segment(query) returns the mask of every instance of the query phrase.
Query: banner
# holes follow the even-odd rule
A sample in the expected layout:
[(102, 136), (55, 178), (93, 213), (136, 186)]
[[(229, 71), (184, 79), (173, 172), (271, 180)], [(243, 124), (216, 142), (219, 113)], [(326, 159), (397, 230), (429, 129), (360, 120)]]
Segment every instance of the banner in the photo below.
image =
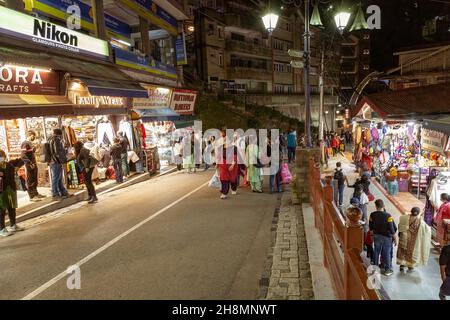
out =
[(445, 134), (437, 131), (426, 129), (422, 129), (421, 132), (421, 146), (423, 150), (425, 150), (435, 152), (442, 154), (443, 154), (447, 146), (448, 138), (449, 137)]
[(157, 61), (151, 61), (147, 58), (140, 56), (135, 53), (128, 51), (115, 47), (113, 47), (115, 58), (116, 64), (127, 67), (148, 72), (153, 74), (160, 75), (170, 78), (177, 79), (177, 72), (175, 68), (165, 65)]
[(178, 89), (174, 89), (172, 94), (172, 98), (170, 106), (172, 110), (174, 110), (177, 114), (184, 115), (193, 115), (197, 96), (197, 92), (189, 90)]
[(133, 99), (133, 109), (161, 109), (169, 107), (172, 95), (172, 90), (170, 89), (146, 85), (141, 85), (147, 89), (149, 98), (137, 98)]
[(186, 49), (185, 38), (185, 34), (183, 33), (181, 34), (179, 34), (176, 41), (176, 46), (177, 64), (178, 66), (185, 65), (187, 65), (188, 64), (187, 59)]
[(44, 20), (38, 19), (28, 15), (9, 9), (0, 6), (0, 35), (18, 38), (46, 47), (84, 55), (106, 60), (109, 58), (109, 51), (107, 42), (84, 34), (73, 30), (68, 29)]
[(0, 67), (0, 93), (11, 94), (23, 94), (46, 95), (59, 95), (59, 78), (57, 73), (53, 71), (16, 66), (4, 65)]
[[(92, 7), (84, 3), (80, 0), (27, 0), (26, 10), (31, 11), (43, 14), (43, 15), (56, 18), (65, 22), (69, 16), (67, 10), (69, 6), (76, 5), (80, 8), (81, 14), (81, 27), (86, 30), (93, 31), (95, 30), (93, 11)], [(130, 43), (131, 35), (131, 27), (127, 24), (119, 20), (112, 16), (105, 14), (105, 23), (108, 35), (110, 38), (114, 38), (118, 40), (123, 40)]]
[(117, 0), (135, 12), (142, 17), (161, 28), (166, 30), (174, 36), (178, 35), (178, 21), (168, 13), (151, 0)]

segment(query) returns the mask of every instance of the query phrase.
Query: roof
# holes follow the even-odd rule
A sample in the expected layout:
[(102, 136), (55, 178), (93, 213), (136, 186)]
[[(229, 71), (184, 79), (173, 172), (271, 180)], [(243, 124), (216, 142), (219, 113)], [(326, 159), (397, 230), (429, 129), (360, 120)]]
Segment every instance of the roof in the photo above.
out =
[(428, 116), (444, 114), (450, 114), (450, 83), (445, 84), (433, 85), (394, 91), (385, 92), (367, 95), (359, 102), (353, 114), (354, 116), (360, 113), (364, 106), (370, 106), (372, 110), (379, 114), (383, 118), (403, 117), (416, 118), (424, 116)]

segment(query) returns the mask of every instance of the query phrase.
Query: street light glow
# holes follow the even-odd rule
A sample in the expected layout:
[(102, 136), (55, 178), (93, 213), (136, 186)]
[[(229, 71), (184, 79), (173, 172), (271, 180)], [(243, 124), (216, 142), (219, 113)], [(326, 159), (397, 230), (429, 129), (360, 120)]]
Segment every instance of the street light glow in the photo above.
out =
[(273, 13), (269, 13), (262, 17), (262, 18), (265, 28), (271, 34), (276, 27), (278, 22), (279, 17), (277, 14)]
[(336, 26), (341, 32), (346, 28), (351, 16), (351, 14), (347, 12), (341, 12), (337, 14), (336, 13), (335, 18)]

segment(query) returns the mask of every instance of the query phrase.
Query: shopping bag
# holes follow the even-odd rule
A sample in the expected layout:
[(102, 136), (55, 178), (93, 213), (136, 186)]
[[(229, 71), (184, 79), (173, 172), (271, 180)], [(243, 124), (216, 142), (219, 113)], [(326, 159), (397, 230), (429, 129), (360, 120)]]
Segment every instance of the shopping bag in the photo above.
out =
[(289, 170), (288, 164), (284, 163), (283, 163), (281, 167), (281, 173), (280, 171), (281, 179), (282, 184), (288, 184), (292, 182), (292, 176)]
[(208, 186), (215, 189), (220, 189), (221, 187), (221, 182), (219, 177), (216, 172), (213, 176), (209, 182)]

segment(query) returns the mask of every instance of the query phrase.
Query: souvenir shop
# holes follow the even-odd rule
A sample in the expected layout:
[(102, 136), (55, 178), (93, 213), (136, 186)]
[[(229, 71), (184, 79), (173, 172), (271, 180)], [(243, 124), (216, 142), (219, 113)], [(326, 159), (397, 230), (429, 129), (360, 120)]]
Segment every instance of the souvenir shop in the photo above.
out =
[(173, 149), (174, 145), (179, 138), (186, 136), (189, 132), (193, 132), (193, 120), (192, 116), (194, 109), (197, 95), (195, 91), (176, 89), (162, 88), (149, 85), (143, 85), (148, 91), (149, 99), (133, 99), (133, 108), (139, 116), (142, 127), (145, 131), (145, 143), (148, 148), (157, 148), (158, 152), (159, 162), (162, 168), (175, 164)]

